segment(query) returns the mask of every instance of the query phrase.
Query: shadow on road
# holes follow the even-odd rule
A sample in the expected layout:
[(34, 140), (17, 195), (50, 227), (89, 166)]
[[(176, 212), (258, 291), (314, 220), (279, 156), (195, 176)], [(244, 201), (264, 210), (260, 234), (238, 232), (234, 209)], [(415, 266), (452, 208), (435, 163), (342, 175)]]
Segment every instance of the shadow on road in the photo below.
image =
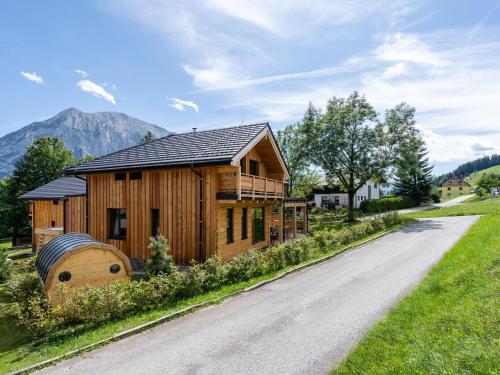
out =
[(416, 223), (405, 227), (401, 229), (401, 232), (406, 233), (415, 233), (433, 230), (439, 230), (443, 228), (443, 224), (437, 221), (433, 220), (427, 220), (423, 219), (425, 220), (420, 220)]

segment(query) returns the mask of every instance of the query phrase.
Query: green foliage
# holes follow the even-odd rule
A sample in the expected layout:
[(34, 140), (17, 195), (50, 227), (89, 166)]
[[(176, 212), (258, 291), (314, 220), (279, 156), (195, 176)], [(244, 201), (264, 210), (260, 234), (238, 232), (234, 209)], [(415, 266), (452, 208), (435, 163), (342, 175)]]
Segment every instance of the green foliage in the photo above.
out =
[(360, 210), (365, 213), (377, 213), (402, 209), (409, 208), (417, 206), (417, 202), (413, 198), (406, 196), (400, 196), (396, 197), (383, 197), (379, 199), (369, 200), (362, 201), (360, 205)]
[[(301, 238), (274, 246), (264, 251), (250, 250), (223, 264), (216, 258), (210, 258), (203, 264), (192, 262), (188, 268), (182, 270), (174, 264), (169, 263), (168, 273), (159, 271), (157, 275), (153, 274), (146, 280), (127, 282), (119, 282), (98, 288), (85, 287), (70, 293), (63, 287), (58, 291), (63, 301), (61, 306), (54, 308), (48, 306), (36, 274), (29, 272), (20, 273), (12, 278), (10, 286), (17, 303), (18, 320), (35, 338), (51, 332), (58, 328), (82, 324), (92, 326), (113, 320), (121, 319), (139, 312), (167, 305), (220, 288), (224, 286), (247, 281), (308, 260), (314, 255), (326, 254), (339, 247), (361, 239), (379, 230), (402, 222), (402, 218), (395, 213), (374, 219), (369, 219), (340, 230), (325, 230), (308, 237)], [(165, 242), (160, 240), (152, 246), (159, 251), (165, 248)]]
[(488, 194), (490, 193), (491, 188), (500, 187), (500, 173), (489, 173), (485, 174), (482, 174), (478, 181), (477, 182), (477, 186)]
[[(277, 141), (289, 171), (289, 176), (288, 185), (286, 185), (286, 192), (287, 196), (305, 197), (316, 187), (319, 185), (319, 176), (311, 170), (310, 163), (305, 145), (306, 137), (302, 131), (300, 124), (292, 124), (277, 132)], [(311, 104), (308, 110), (313, 111)], [(307, 112), (304, 121), (307, 122)]]
[(140, 142), (140, 144), (142, 144), (150, 142), (156, 139), (156, 137), (151, 131), (147, 131), (141, 139)]
[(8, 255), (6, 250), (4, 249), (0, 249), (0, 282), (4, 281), (8, 279), (12, 271), (12, 265), (10, 259), (8, 259), (7, 255)]
[(172, 257), (168, 254), (170, 251), (170, 247), (167, 239), (163, 235), (159, 235), (155, 237), (150, 237), (149, 242), (148, 249), (150, 249), (150, 256), (147, 262), (146, 269), (146, 273), (155, 275), (161, 273), (169, 273), (171, 268), (172, 262)]
[(11, 235), (29, 231), (30, 229), (28, 221), (28, 204), (18, 200), (19, 196), (53, 180), (61, 176), (65, 168), (76, 163), (71, 151), (65, 149), (63, 142), (57, 138), (51, 137), (40, 137), (33, 142), (26, 150), (25, 154), (17, 161), (15, 168), (11, 177), (2, 180), (0, 187), (0, 218), (2, 219), (0, 229), (0, 233)]
[(500, 165), (500, 154), (494, 154), (490, 156), (485, 156), (477, 159), (470, 162), (465, 163), (461, 165), (451, 172), (437, 177), (434, 181), (435, 185), (440, 186), (449, 178), (453, 176), (458, 176), (462, 177), (471, 175), (469, 182), (473, 185), (475, 185), (476, 173), (492, 167)]

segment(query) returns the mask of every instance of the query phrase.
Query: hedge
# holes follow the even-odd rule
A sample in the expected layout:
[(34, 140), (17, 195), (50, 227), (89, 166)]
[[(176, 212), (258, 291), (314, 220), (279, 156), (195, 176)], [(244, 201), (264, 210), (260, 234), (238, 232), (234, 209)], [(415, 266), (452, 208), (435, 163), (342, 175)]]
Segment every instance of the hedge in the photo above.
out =
[(417, 202), (413, 198), (406, 196), (399, 196), (397, 197), (385, 197), (378, 199), (364, 200), (360, 205), (360, 210), (365, 213), (378, 213), (382, 212), (402, 209), (409, 208), (417, 206)]
[(376, 218), (365, 220), (348, 228), (337, 230), (325, 230), (317, 232), (310, 236), (279, 244), (262, 251), (251, 250), (240, 255), (229, 262), (223, 263), (217, 258), (213, 257), (201, 264), (193, 262), (185, 271), (172, 263), (168, 272), (152, 275), (146, 280), (116, 283), (98, 288), (87, 287), (79, 290), (64, 300), (65, 288), (60, 289), (64, 302), (61, 306), (53, 308), (49, 306), (35, 272), (30, 268), (12, 278), (9, 285), (15, 300), (18, 322), (31, 333), (34, 338), (41, 337), (65, 327), (72, 327), (83, 324), (90, 327), (112, 320), (122, 319), (139, 312), (175, 303), (181, 300), (215, 290), (223, 286), (249, 280), (305, 261), (312, 257), (327, 253), (334, 249), (365, 237), (380, 230), (404, 222), (398, 214), (387, 214)]

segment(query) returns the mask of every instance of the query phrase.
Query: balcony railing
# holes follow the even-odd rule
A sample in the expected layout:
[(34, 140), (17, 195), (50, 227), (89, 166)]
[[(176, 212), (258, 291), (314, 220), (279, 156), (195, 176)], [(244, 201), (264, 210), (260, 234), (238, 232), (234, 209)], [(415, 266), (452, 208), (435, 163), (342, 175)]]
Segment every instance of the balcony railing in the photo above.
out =
[(219, 184), (218, 199), (240, 199), (243, 197), (271, 199), (276, 199), (284, 197), (284, 186), (282, 181), (267, 178), (263, 177), (234, 172), (219, 173)]

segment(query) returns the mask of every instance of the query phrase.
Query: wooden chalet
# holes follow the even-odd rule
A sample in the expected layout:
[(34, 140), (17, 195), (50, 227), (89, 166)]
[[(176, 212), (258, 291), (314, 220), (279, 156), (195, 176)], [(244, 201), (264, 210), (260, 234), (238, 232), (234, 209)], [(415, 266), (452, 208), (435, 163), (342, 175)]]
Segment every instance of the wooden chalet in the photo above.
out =
[(29, 201), (29, 211), (31, 219), (32, 233), (32, 242), (33, 250), (36, 251), (53, 237), (68, 232), (73, 232), (86, 233), (86, 180), (70, 176), (59, 178), (21, 196), (20, 199)]
[(66, 173), (80, 179), (85, 179), (87, 188), (86, 209), (88, 214), (86, 232), (98, 241), (113, 245), (131, 258), (134, 269), (140, 269), (149, 255), (148, 244), (150, 237), (161, 233), (168, 239), (175, 262), (184, 264), (192, 260), (202, 261), (216, 254), (226, 260), (250, 249), (259, 249), (307, 231), (307, 219), (306, 202), (299, 200), (285, 202), (284, 185), (288, 177), (288, 171), (268, 122), (213, 130), (175, 134), (113, 153), (67, 169)]

